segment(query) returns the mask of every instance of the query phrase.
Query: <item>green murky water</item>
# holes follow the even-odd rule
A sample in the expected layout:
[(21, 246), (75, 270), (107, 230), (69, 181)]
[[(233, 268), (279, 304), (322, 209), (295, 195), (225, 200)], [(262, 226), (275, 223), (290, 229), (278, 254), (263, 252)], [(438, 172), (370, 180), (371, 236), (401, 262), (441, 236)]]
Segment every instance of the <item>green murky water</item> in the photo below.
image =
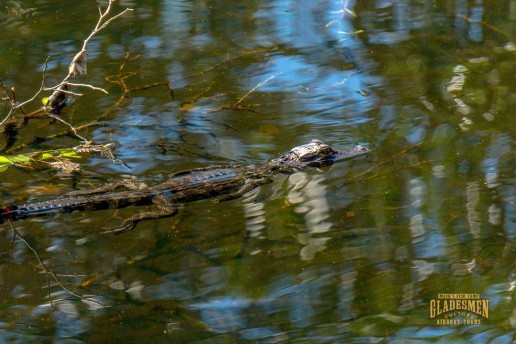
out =
[[(316, 137), (336, 147), (364, 143), (374, 151), (367, 156), (320, 171), (308, 171), (280, 177), (238, 199), (222, 203), (202, 201), (182, 206), (176, 217), (144, 222), (131, 232), (116, 237), (98, 232), (142, 210), (137, 208), (56, 215), (13, 223), (26, 242), (15, 236), (7, 223), (0, 225), (0, 342), (169, 342), (236, 343), (446, 342), (511, 343), (515, 338), (516, 239), (515, 168), (515, 1), (272, 1), (124, 1), (113, 10), (131, 7), (135, 9), (95, 36), (89, 45), (88, 75), (77, 80), (107, 89), (109, 96), (88, 89), (63, 112), (62, 117), (80, 129), (79, 134), (97, 143), (118, 142), (116, 154), (131, 170), (96, 153), (78, 160), (82, 171), (67, 175), (41, 163), (33, 169), (11, 167), (0, 174), (2, 205), (51, 198), (74, 189), (82, 189), (133, 177), (151, 184), (162, 182), (173, 171), (223, 163), (258, 163)], [(47, 85), (58, 83), (66, 74), (69, 62), (98, 19), (94, 1), (1, 1), (0, 76), (6, 87), (15, 87), (17, 100), (29, 99), (39, 87), (45, 57), (52, 56), (47, 68)], [(44, 117), (3, 126), (0, 141), (3, 156), (79, 145), (80, 141), (61, 123)], [(453, 306), (444, 294), (461, 293), (488, 300), (488, 305), (436, 314)], [(0, 107), (2, 120), (9, 109), (5, 102)], [(151, 86), (170, 81), (174, 97), (166, 86)]]

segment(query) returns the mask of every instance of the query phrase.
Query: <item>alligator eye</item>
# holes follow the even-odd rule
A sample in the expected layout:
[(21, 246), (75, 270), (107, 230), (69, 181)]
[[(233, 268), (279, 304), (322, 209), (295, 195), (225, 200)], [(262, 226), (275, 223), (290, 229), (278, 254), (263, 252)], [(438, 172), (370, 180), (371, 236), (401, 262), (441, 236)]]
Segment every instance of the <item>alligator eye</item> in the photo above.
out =
[(320, 152), (322, 156), (323, 155), (326, 156), (330, 156), (336, 153), (337, 152), (330, 147), (328, 146), (323, 148), (322, 148)]
[(365, 146), (359, 145), (356, 148), (357, 151), (362, 152), (368, 152), (369, 150), (370, 149)]
[(304, 162), (308, 162), (314, 160), (317, 156), (316, 154), (312, 153), (311, 154), (307, 154), (303, 156), (300, 157), (299, 161)]

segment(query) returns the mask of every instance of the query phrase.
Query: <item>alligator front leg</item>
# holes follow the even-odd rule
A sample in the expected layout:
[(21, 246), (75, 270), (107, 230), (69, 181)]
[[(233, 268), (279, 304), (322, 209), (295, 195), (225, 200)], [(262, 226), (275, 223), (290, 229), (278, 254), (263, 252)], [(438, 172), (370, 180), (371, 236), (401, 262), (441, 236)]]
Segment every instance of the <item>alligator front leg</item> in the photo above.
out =
[(136, 226), (139, 221), (150, 219), (155, 219), (167, 217), (171, 217), (177, 213), (177, 208), (170, 198), (161, 195), (154, 198), (153, 203), (158, 209), (154, 211), (144, 212), (134, 215), (127, 219), (122, 222), (119, 226), (104, 228), (106, 231), (103, 233), (109, 233), (120, 234), (132, 230)]
[(95, 194), (110, 192), (122, 187), (132, 190), (140, 190), (147, 187), (147, 185), (143, 183), (130, 180), (125, 180), (125, 181), (110, 183), (104, 185), (100, 187), (91, 189), (74, 191), (69, 193), (65, 194), (66, 197), (73, 196), (81, 196)]
[(246, 182), (242, 187), (233, 193), (228, 194), (223, 196), (221, 196), (215, 199), (216, 202), (220, 202), (235, 199), (241, 197), (248, 192), (255, 188), (259, 186), (267, 183), (270, 182), (271, 178), (267, 177), (265, 178), (255, 179), (251, 181)]

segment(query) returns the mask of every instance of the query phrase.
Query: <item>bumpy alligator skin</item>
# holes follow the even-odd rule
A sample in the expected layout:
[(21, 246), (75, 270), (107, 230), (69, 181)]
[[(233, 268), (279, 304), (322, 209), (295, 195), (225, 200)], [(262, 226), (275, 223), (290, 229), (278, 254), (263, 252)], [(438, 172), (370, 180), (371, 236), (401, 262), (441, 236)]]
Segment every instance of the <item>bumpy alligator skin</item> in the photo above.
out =
[[(263, 164), (247, 166), (218, 166), (182, 171), (171, 175), (169, 179), (162, 183), (154, 186), (150, 186), (127, 181), (117, 183), (107, 184), (99, 188), (69, 193), (55, 199), (32, 203), (8, 206), (0, 210), (0, 223), (7, 219), (16, 220), (32, 216), (39, 216), (59, 212), (86, 211), (144, 205), (155, 205), (156, 210), (137, 214), (127, 219), (119, 226), (106, 229), (111, 232), (120, 233), (133, 229), (139, 221), (172, 216), (177, 212), (177, 204), (210, 198), (215, 198), (219, 201), (237, 198), (257, 187), (271, 181), (273, 176), (279, 173), (291, 173), (297, 170), (331, 165), (336, 161), (350, 159), (368, 153), (370, 149), (360, 145), (343, 149), (335, 149), (318, 140), (312, 140), (310, 143), (295, 147), (272, 160)], [(130, 190), (116, 192), (115, 190), (122, 187)]]

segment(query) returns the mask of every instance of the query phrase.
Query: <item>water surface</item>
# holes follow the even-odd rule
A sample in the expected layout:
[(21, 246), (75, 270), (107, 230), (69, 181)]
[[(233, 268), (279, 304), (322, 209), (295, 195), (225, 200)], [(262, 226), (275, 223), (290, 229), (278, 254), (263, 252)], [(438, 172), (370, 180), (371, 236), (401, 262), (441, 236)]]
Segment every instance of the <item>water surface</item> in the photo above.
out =
[[(283, 342), (330, 343), (353, 342), (442, 342), (509, 343), (515, 339), (516, 229), (514, 128), (515, 88), (514, 1), (289, 1), (135, 1), (123, 1), (113, 9), (135, 8), (94, 37), (89, 47), (88, 74), (80, 80), (109, 90), (109, 95), (87, 90), (62, 113), (63, 118), (81, 129), (80, 134), (96, 143), (117, 142), (116, 156), (132, 169), (97, 154), (79, 160), (81, 172), (66, 174), (44, 165), (34, 169), (10, 168), (0, 174), (2, 204), (39, 200), (131, 177), (155, 185), (175, 171), (224, 163), (253, 164), (263, 162), (292, 147), (317, 138), (339, 147), (363, 143), (373, 150), (369, 155), (324, 169), (286, 174), (238, 199), (222, 203), (208, 200), (182, 205), (176, 217), (142, 222), (131, 232), (116, 236), (99, 233), (102, 227), (113, 226), (143, 209), (134, 208), (58, 215), (14, 222), (26, 243), (15, 237), (8, 224), (2, 224), (0, 279), (1, 283), (0, 339), (4, 342), (123, 342), (274, 343)], [(48, 85), (64, 78), (69, 62), (99, 18), (94, 2), (6, 1), (6, 10), (0, 14), (0, 76), (7, 87), (15, 86), (17, 99), (27, 99), (39, 88), (45, 57), (52, 56), (47, 68)], [(44, 117), (17, 124), (0, 138), (1, 154), (26, 154), (32, 151), (76, 146), (81, 142), (60, 123)], [(472, 293), (490, 301), (488, 318), (449, 312), (453, 319), (477, 319), (481, 324), (449, 326), (430, 318), (430, 302), (445, 293)], [(165, 85), (146, 87), (169, 82), (174, 94)], [(0, 108), (5, 115), (9, 109), (4, 103)]]

